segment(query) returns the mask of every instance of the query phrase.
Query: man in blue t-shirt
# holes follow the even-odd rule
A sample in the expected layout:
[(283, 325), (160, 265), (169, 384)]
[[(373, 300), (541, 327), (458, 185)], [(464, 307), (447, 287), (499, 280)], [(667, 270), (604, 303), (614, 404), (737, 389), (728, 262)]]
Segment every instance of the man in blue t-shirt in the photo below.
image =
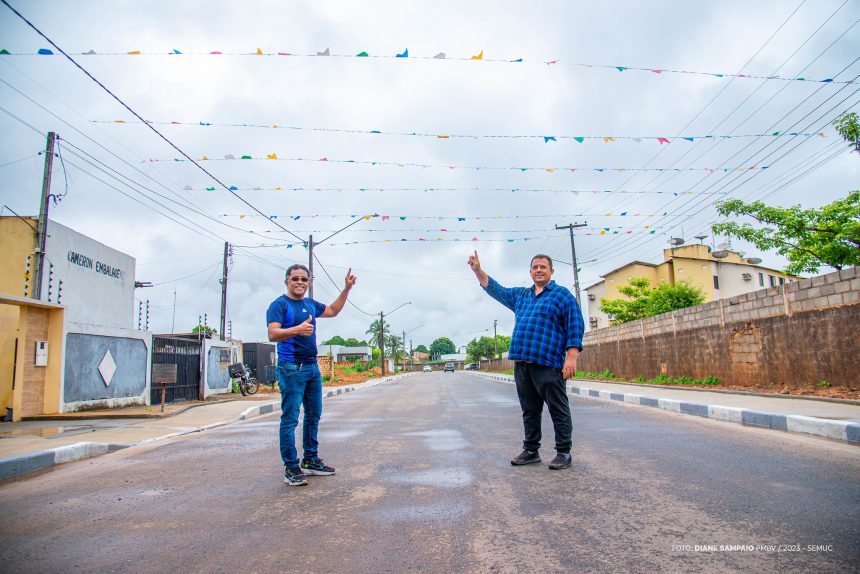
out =
[[(272, 302), (268, 309), (266, 317), (269, 341), (277, 343), (278, 358), (277, 373), (281, 397), (280, 440), (280, 453), (285, 466), (284, 482), (291, 486), (307, 485), (305, 474), (322, 476), (334, 474), (336, 469), (323, 463), (318, 454), (318, 427), (322, 409), (322, 381), (316, 358), (317, 350), (315, 331), (316, 318), (336, 317), (345, 305), (349, 292), (357, 280), (350, 268), (346, 275), (344, 289), (333, 303), (326, 305), (305, 297), (310, 279), (308, 268), (298, 263), (287, 268), (285, 283), (288, 292)], [(295, 443), (295, 434), (301, 405), (304, 407), (303, 428), (303, 457), (300, 464)]]

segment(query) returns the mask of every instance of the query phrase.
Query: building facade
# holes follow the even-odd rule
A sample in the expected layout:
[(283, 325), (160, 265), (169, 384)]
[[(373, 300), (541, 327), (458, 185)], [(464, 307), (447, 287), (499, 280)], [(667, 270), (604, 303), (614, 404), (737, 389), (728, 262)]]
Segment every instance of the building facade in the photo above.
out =
[(653, 288), (664, 282), (673, 285), (683, 280), (701, 289), (705, 295), (705, 303), (721, 299), (725, 299), (767, 287), (771, 287), (798, 280), (797, 277), (759, 265), (760, 260), (742, 257), (739, 253), (728, 250), (717, 252), (702, 243), (664, 249), (664, 261), (659, 264), (635, 261), (604, 274), (602, 280), (585, 288), (589, 311), (587, 323), (591, 330), (612, 325), (612, 318), (600, 310), (600, 298), (615, 299), (627, 298), (618, 289), (628, 285), (631, 278), (647, 278)]
[(18, 420), (23, 416), (68, 412), (85, 408), (148, 404), (151, 366), (151, 334), (133, 329), (135, 259), (54, 221), (48, 221), (40, 299), (33, 299), (37, 219), (0, 216), (0, 251), (3, 255), (0, 265), (0, 415)]

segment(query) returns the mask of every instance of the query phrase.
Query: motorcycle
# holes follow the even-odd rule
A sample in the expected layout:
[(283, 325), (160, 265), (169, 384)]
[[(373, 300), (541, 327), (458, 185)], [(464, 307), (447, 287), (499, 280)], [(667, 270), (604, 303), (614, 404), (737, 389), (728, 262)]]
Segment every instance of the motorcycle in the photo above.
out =
[(232, 381), (236, 382), (239, 389), (243, 396), (247, 396), (255, 394), (258, 391), (259, 387), (257, 380), (251, 376), (247, 366), (242, 363), (229, 364), (228, 371)]

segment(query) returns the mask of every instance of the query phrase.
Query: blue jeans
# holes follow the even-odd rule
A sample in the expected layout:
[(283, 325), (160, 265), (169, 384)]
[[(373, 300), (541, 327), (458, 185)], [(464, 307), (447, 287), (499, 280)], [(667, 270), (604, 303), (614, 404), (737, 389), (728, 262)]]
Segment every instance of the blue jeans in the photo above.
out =
[(308, 460), (318, 456), (318, 428), (322, 410), (322, 383), (321, 374), (316, 363), (298, 365), (280, 362), (277, 367), (278, 382), (281, 394), (280, 443), (280, 454), (286, 467), (299, 467), (299, 462), (295, 441), (295, 432), (298, 422), (300, 406), (304, 407), (303, 428), (303, 459)]

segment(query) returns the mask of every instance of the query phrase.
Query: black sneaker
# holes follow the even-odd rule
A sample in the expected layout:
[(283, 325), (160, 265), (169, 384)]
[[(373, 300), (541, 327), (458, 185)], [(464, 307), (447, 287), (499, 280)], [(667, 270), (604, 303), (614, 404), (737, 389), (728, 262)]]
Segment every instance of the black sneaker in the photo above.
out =
[(297, 486), (306, 485), (307, 481), (305, 476), (300, 468), (285, 467), (284, 478), (284, 482), (290, 486)]
[(571, 455), (568, 453), (559, 453), (548, 465), (549, 469), (556, 470), (565, 469), (571, 467)]
[(520, 465), (524, 465), (538, 463), (541, 461), (538, 451), (523, 450), (518, 456), (511, 460), (511, 464), (516, 466)]
[(321, 459), (317, 457), (317, 458), (302, 461), (300, 467), (303, 472), (308, 475), (325, 476), (335, 474), (335, 468), (325, 465)]

